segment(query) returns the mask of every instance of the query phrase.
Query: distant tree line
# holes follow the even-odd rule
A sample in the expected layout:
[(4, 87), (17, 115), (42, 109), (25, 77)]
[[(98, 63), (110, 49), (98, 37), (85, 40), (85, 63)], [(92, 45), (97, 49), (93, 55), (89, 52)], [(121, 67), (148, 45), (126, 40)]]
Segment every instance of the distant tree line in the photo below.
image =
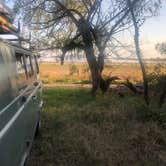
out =
[(166, 55), (166, 42), (161, 42), (163, 43), (157, 43), (155, 46), (156, 50), (162, 55)]

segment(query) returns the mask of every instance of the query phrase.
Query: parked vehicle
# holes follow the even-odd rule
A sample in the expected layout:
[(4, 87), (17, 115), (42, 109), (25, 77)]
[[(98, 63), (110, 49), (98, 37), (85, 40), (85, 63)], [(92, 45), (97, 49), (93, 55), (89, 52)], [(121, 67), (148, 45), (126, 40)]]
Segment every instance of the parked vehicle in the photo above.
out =
[(2, 41), (0, 41), (0, 166), (23, 166), (28, 155), (34, 139), (35, 133), (39, 126), (40, 120), (40, 114), (42, 106), (41, 94), (42, 88), (41, 82), (38, 78), (39, 70), (37, 61), (37, 57), (33, 55), (31, 51), (10, 43)]

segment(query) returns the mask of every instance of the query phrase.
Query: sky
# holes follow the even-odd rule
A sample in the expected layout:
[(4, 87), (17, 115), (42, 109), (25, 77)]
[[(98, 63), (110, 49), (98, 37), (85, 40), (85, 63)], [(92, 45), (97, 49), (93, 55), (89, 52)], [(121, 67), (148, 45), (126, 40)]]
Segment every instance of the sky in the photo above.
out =
[[(161, 0), (165, 2), (164, 3), (159, 15), (155, 17), (153, 17), (147, 20), (146, 21), (142, 27), (141, 26), (140, 33), (140, 40), (142, 52), (144, 57), (149, 58), (163, 57), (155, 50), (155, 44), (166, 41), (166, 0)], [(8, 6), (12, 7), (12, 0), (8, 0)], [(127, 38), (128, 40), (128, 36), (124, 38)], [(109, 0), (108, 1), (109, 3)]]
[(148, 57), (152, 57), (161, 56), (156, 52), (155, 48), (155, 44), (160, 43), (166, 41), (166, 2), (165, 2), (160, 12), (160, 15), (152, 18), (148, 19), (145, 23), (141, 28), (141, 34), (140, 32), (141, 38), (143, 49), (142, 47), (144, 55), (145, 54), (144, 56)]

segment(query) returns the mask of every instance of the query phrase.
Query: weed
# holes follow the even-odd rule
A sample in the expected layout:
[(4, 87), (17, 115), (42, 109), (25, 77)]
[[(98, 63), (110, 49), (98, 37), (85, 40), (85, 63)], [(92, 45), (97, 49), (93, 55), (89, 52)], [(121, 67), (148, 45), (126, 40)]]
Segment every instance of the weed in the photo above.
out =
[(72, 75), (79, 73), (78, 72), (77, 66), (75, 64), (71, 64), (69, 67), (69, 74)]

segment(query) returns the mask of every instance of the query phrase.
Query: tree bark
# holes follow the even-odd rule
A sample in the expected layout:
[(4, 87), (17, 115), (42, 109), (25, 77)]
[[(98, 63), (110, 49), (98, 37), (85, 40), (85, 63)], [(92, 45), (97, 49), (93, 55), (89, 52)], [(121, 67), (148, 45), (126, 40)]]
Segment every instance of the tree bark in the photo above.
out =
[(102, 73), (102, 72), (104, 68), (104, 52), (101, 48), (101, 50), (99, 50), (98, 63), (98, 65), (100, 73)]
[(128, 3), (132, 18), (134, 26), (135, 34), (134, 39), (136, 51), (136, 56), (137, 54), (138, 59), (141, 69), (143, 78), (144, 90), (144, 98), (147, 105), (149, 105), (149, 96), (148, 83), (146, 75), (145, 65), (144, 65), (141, 53), (139, 41), (139, 28), (135, 15), (133, 9), (133, 5), (132, 7), (131, 2), (132, 1), (128, 0)]
[(90, 29), (89, 30), (89, 26), (86, 22), (86, 21), (83, 20), (81, 21), (80, 22), (79, 30), (81, 34), (83, 39), (84, 47), (85, 47), (84, 50), (86, 54), (86, 58), (88, 62), (90, 68), (92, 80), (92, 94), (95, 95), (98, 88), (99, 88), (100, 84), (101, 76), (101, 72), (100, 72), (98, 64), (96, 58), (94, 54), (93, 43), (93, 41)]

